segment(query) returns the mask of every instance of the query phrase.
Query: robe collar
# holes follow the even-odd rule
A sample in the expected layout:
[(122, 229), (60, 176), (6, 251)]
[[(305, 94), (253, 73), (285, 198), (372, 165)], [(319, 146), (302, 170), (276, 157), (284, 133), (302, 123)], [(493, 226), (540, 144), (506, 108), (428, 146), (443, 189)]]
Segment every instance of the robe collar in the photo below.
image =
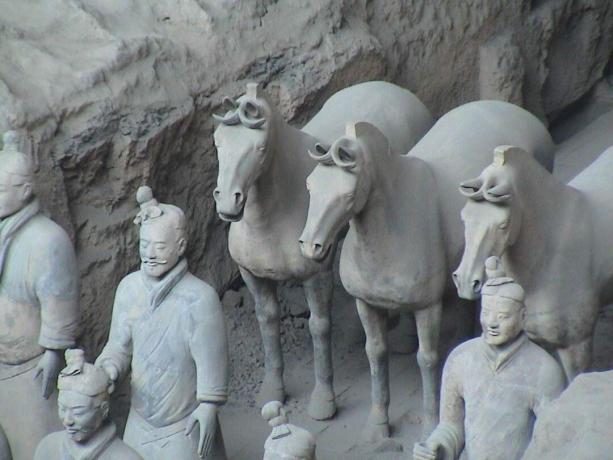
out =
[(84, 443), (78, 443), (71, 440), (67, 435), (64, 437), (63, 450), (66, 460), (96, 460), (99, 456), (112, 442), (116, 436), (116, 428), (113, 422), (106, 422)]
[(487, 344), (483, 338), (482, 343), (482, 349), (490, 368), (494, 372), (498, 372), (503, 368), (515, 357), (517, 353), (529, 340), (525, 333), (523, 331), (512, 343), (502, 348)]
[(149, 293), (149, 306), (151, 310), (155, 310), (164, 300), (175, 286), (178, 284), (188, 271), (188, 266), (185, 258), (181, 258), (177, 264), (159, 280), (155, 280), (155, 279), (146, 275), (145, 273), (141, 268), (141, 278), (145, 286)]
[(19, 211), (5, 218), (0, 220), (0, 276), (2, 275), (4, 264), (8, 250), (13, 239), (18, 230), (22, 227), (33, 217), (40, 212), (40, 205), (38, 199), (35, 198)]

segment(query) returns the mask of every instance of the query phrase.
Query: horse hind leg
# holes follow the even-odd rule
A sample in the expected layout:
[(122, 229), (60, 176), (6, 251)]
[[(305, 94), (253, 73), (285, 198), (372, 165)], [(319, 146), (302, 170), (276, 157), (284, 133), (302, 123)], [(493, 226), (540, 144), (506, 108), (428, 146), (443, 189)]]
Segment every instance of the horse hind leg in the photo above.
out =
[(270, 401), (284, 401), (286, 396), (283, 380), (283, 368), (284, 368), (280, 337), (280, 306), (278, 302), (275, 282), (254, 276), (246, 269), (239, 267), (243, 279), (254, 298), (256, 315), (259, 324), (264, 350), (265, 375), (256, 402), (260, 407)]
[(337, 411), (333, 386), (333, 375), (331, 341), (331, 306), (333, 290), (333, 275), (331, 271), (325, 271), (304, 282), (304, 289), (306, 298), (310, 311), (309, 327), (313, 342), (315, 375), (315, 386), (311, 396), (308, 408), (308, 414), (315, 420), (325, 420), (331, 418)]
[(368, 442), (376, 442), (390, 436), (389, 419), (388, 411), (390, 399), (389, 380), (389, 359), (387, 345), (387, 315), (385, 311), (371, 306), (360, 299), (356, 299), (358, 313), (366, 334), (366, 353), (370, 364), (371, 380), (371, 409), (363, 433), (364, 440)]
[(562, 366), (568, 384), (579, 374), (587, 370), (591, 364), (592, 355), (593, 337), (591, 336), (583, 340), (567, 347), (558, 349), (556, 353), (559, 361)]
[(417, 354), (417, 358), (422, 380), (423, 402), (423, 408), (425, 417), (422, 429), (424, 435), (429, 435), (438, 423), (439, 389), (439, 355), (438, 351), (441, 321), (442, 315), (442, 304), (438, 302), (426, 308), (416, 311), (415, 314), (419, 343), (419, 348)]

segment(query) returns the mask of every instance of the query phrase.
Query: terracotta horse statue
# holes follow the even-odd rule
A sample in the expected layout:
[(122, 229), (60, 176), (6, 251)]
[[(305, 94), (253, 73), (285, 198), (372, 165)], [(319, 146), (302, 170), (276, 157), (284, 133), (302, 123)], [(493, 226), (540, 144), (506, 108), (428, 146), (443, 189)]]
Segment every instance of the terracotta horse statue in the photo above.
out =
[(335, 413), (336, 407), (332, 381), (333, 376), (330, 335), (330, 313), (333, 283), (331, 274), (334, 248), (317, 260), (304, 259), (296, 242), (306, 219), (309, 197), (303, 182), (316, 164), (306, 153), (319, 142), (330, 143), (343, 132), (345, 123), (354, 117), (374, 122), (391, 138), (394, 151), (404, 152), (411, 148), (431, 126), (433, 121), (429, 111), (411, 92), (386, 82), (367, 82), (347, 88), (333, 95), (302, 130), (288, 125), (268, 98), (256, 84), (248, 84), (246, 93), (237, 100), (225, 99), (226, 114), (215, 118), (220, 122), (214, 134), (219, 163), (219, 174), (214, 196), (219, 217), (231, 223), (229, 233), (229, 252), (238, 265), (244, 281), (254, 298), (265, 353), (265, 375), (258, 398), (258, 404), (285, 399), (283, 376), (283, 362), (280, 339), (280, 309), (276, 289), (277, 282), (288, 280), (301, 280), (303, 284), (310, 313), (309, 325), (314, 347), (315, 385), (307, 411), (314, 419), (328, 419)]
[(560, 182), (520, 148), (501, 145), (494, 152), (494, 161), (476, 178), (462, 182), (460, 191), (468, 199), (461, 213), (465, 228), (465, 251), (455, 276), (460, 297), (477, 299), (484, 277), (483, 262), (490, 256), (500, 257), (505, 270), (525, 288), (527, 309), (526, 330), (529, 337), (554, 353), (562, 365), (569, 381), (590, 366), (593, 334), (600, 306), (613, 301), (613, 146), (601, 154), (598, 159), (567, 184)]
[(553, 146), (549, 133), (533, 115), (514, 105), (496, 101), (478, 101), (461, 106), (443, 116), (406, 156), (394, 154), (386, 137), (374, 126), (361, 122), (348, 126), (346, 135), (336, 140), (329, 150), (319, 145), (311, 154), (319, 163), (307, 180), (307, 187), (310, 191), (310, 205), (306, 224), (300, 239), (304, 256), (311, 258), (327, 253), (334, 244), (334, 234), (349, 221), (350, 226), (342, 248), (340, 264), (340, 276), (345, 289), (356, 298), (357, 309), (366, 333), (366, 353), (370, 363), (372, 383), (372, 403), (365, 429), (365, 439), (373, 441), (389, 436), (388, 408), (390, 400), (385, 319), (389, 310), (412, 312), (415, 316), (419, 346), (417, 357), (423, 384), (424, 432), (429, 432), (438, 420), (438, 347), (443, 297), (454, 292), (450, 274), (460, 258), (463, 246), (462, 227), (459, 215), (463, 203), (457, 196), (457, 184), (467, 171), (479, 171), (490, 161), (492, 149), (503, 139), (516, 141), (550, 166)]

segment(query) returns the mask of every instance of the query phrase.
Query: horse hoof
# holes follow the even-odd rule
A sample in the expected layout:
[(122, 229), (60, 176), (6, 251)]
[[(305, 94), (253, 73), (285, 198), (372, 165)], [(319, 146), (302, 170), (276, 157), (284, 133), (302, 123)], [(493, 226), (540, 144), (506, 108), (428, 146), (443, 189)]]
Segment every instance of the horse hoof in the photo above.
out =
[(378, 443), (390, 437), (390, 430), (389, 423), (382, 423), (380, 424), (367, 424), (363, 430), (362, 434), (362, 438), (364, 442), (373, 444)]
[(267, 403), (271, 401), (278, 401), (283, 403), (286, 399), (286, 395), (283, 384), (282, 382), (275, 381), (269, 380), (265, 378), (260, 388), (258, 395), (256, 399), (256, 403), (259, 407), (263, 407)]
[(333, 392), (324, 392), (316, 387), (311, 396), (308, 408), (308, 413), (310, 417), (316, 420), (326, 420), (331, 418), (335, 415), (337, 408), (335, 401)]

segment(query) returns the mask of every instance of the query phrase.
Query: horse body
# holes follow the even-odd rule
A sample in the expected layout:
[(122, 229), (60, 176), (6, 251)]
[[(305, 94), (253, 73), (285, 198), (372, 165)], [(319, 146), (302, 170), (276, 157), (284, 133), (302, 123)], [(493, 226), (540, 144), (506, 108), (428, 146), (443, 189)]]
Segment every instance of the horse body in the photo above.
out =
[[(331, 142), (335, 132), (343, 130), (346, 123), (354, 119), (372, 120), (376, 124), (382, 118), (388, 123), (380, 128), (395, 141), (397, 149), (407, 149), (414, 145), (432, 124), (432, 118), (425, 106), (409, 91), (385, 82), (368, 82), (350, 87), (332, 96), (317, 115), (301, 130), (289, 126), (255, 84), (248, 85), (247, 93), (236, 101), (226, 101), (230, 110), (220, 119), (222, 123), (215, 132), (220, 168), (217, 187), (214, 193), (220, 218), (231, 221), (228, 244), (231, 256), (237, 263), (247, 286), (254, 297), (265, 353), (265, 375), (258, 400), (259, 404), (285, 398), (279, 324), (280, 310), (276, 292), (276, 282), (295, 279), (302, 281), (311, 314), (309, 326), (313, 339), (316, 382), (309, 407), (309, 414), (316, 419), (330, 418), (336, 410), (333, 391), (330, 337), (330, 308), (333, 278), (331, 273), (336, 241), (327, 248), (324, 256), (316, 261), (303, 257), (297, 243), (308, 210), (308, 194), (304, 186), (305, 179), (316, 163), (306, 154), (318, 143)], [(382, 116), (390, 110), (397, 115), (393, 121)]]
[[(530, 338), (556, 354), (569, 380), (587, 368), (591, 359), (591, 343), (600, 305), (612, 300), (610, 285), (613, 275), (613, 251), (610, 244), (613, 234), (610, 223), (613, 218), (613, 204), (609, 201), (613, 194), (613, 149), (609, 149), (595, 162), (567, 185), (560, 182), (520, 149), (502, 146), (497, 154), (499, 158), (482, 172), (478, 180), (468, 181), (472, 190), (463, 212), (466, 219), (466, 249), (458, 271), (460, 279), (466, 283), (488, 256), (501, 256), (506, 271), (522, 285), (526, 293), (526, 331)], [(504, 229), (498, 232), (480, 231), (479, 227), (500, 225), (504, 221)], [(484, 191), (498, 186), (497, 197), (492, 202)], [(500, 218), (492, 217), (498, 213)]]
[(439, 300), (446, 282), (447, 274), (440, 222), (437, 210), (437, 194), (436, 185), (428, 164), (419, 158), (395, 155), (387, 158), (381, 153), (373, 150), (371, 160), (378, 165), (368, 168), (371, 178), (371, 196), (362, 211), (353, 218), (341, 252), (340, 274), (343, 285), (350, 295), (382, 308), (418, 310), (428, 307)]
[(350, 227), (342, 247), (340, 273), (344, 288), (354, 296), (367, 337), (366, 350), (371, 367), (372, 385), (372, 406), (366, 425), (366, 436), (373, 439), (389, 436), (388, 414), (389, 392), (385, 319), (384, 310), (401, 309), (415, 313), (419, 343), (417, 358), (422, 378), (425, 419), (424, 432), (436, 424), (438, 399), (438, 346), (443, 298), (451, 284), (448, 280), (450, 269), (460, 257), (463, 245), (460, 215), (462, 200), (457, 197), (457, 186), (466, 173), (480, 171), (488, 162), (495, 147), (512, 139), (539, 155), (540, 159), (549, 165), (553, 149), (551, 138), (542, 124), (525, 110), (507, 103), (494, 101), (480, 101), (461, 106), (442, 117), (406, 156), (391, 155), (385, 137), (370, 124), (360, 123), (348, 129), (346, 136), (339, 138), (327, 152), (312, 154), (320, 163), (306, 181), (311, 191), (309, 212), (301, 240), (322, 247), (328, 247), (338, 227), (350, 220)]

